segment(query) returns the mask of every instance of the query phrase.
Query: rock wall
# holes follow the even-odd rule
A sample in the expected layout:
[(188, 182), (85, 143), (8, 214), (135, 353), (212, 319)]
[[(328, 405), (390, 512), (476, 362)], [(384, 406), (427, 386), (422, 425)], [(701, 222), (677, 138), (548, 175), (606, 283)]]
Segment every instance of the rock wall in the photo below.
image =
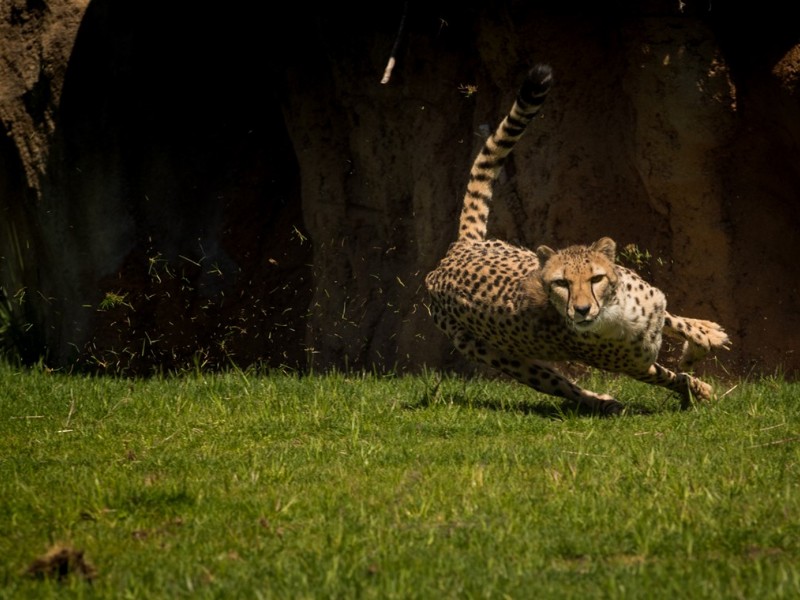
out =
[(395, 68), (387, 85), (379, 84), (405, 5), (255, 8), (178, 10), (150, 0), (11, 0), (0, 5), (0, 282), (7, 321), (5, 344), (30, 361), (44, 354), (49, 365), (131, 373), (260, 363), (277, 368), (415, 370), (424, 366), (467, 369), (429, 320), (421, 281), (455, 236), (460, 201), (473, 154), (510, 104), (521, 75), (532, 60), (552, 63), (557, 81), (541, 118), (521, 142), (505, 169), (490, 223), (490, 234), (530, 245), (580, 243), (610, 234), (626, 250), (625, 257), (665, 291), (674, 312), (723, 322), (731, 334), (734, 348), (706, 368), (730, 375), (799, 370), (798, 245), (794, 232), (800, 224), (800, 107), (798, 103), (800, 40), (780, 6), (762, 9), (763, 18), (704, 3), (578, 3), (566, 11), (551, 3), (410, 3)]

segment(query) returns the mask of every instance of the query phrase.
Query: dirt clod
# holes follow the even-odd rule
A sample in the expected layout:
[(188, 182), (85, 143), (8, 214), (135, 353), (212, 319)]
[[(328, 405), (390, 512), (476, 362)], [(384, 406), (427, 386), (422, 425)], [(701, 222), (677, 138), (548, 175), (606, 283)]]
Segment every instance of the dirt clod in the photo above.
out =
[(27, 575), (37, 579), (56, 579), (60, 581), (66, 580), (69, 576), (74, 575), (90, 581), (96, 577), (96, 568), (84, 558), (84, 550), (74, 548), (68, 545), (57, 544), (48, 549), (46, 553), (34, 559), (26, 571)]

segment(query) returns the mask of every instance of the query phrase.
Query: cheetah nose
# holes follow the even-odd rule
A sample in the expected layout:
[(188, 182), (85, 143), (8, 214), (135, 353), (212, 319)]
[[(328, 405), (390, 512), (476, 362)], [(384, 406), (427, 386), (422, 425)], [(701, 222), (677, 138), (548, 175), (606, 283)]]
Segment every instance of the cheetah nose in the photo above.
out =
[(576, 306), (578, 305), (574, 306), (574, 310), (576, 314), (581, 316), (582, 317), (586, 317), (589, 313), (591, 306), (589, 305)]

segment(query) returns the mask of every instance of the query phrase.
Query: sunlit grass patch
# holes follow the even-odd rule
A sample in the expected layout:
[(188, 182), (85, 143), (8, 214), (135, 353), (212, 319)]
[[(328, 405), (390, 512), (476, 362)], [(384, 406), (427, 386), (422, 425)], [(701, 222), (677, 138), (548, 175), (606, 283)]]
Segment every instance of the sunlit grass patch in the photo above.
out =
[[(514, 383), (428, 374), (414, 378), (340, 374), (303, 376), (241, 372), (137, 380), (72, 376), (0, 367), (0, 596), (17, 598), (71, 595), (105, 597), (351, 597), (398, 598), (531, 597), (791, 597), (800, 592), (800, 489), (800, 414), (797, 385), (775, 378), (741, 383), (720, 401), (684, 412), (665, 391), (619, 378), (595, 375), (586, 385), (615, 395), (631, 407), (627, 415), (607, 419), (577, 411)], [(94, 576), (34, 577), (27, 572), (33, 562), (58, 543), (82, 552)]]

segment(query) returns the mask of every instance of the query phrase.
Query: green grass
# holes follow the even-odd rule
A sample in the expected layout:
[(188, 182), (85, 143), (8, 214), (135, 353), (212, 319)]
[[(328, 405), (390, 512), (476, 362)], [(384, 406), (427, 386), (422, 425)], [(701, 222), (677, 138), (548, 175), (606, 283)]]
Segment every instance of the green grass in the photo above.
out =
[[(0, 598), (482, 598), (794, 598), (800, 591), (800, 387), (776, 378), (741, 384), (717, 403), (682, 412), (667, 392), (623, 379), (595, 377), (587, 383), (594, 389), (613, 393), (631, 407), (630, 414), (606, 419), (564, 411), (556, 401), (509, 382), (447, 378), (435, 389), (435, 377), (311, 376), (232, 374), (134, 380), (72, 376), (4, 367), (0, 376)], [(55, 541), (79, 547), (98, 572), (91, 584), (74, 575), (61, 582), (26, 577), (25, 569)]]

